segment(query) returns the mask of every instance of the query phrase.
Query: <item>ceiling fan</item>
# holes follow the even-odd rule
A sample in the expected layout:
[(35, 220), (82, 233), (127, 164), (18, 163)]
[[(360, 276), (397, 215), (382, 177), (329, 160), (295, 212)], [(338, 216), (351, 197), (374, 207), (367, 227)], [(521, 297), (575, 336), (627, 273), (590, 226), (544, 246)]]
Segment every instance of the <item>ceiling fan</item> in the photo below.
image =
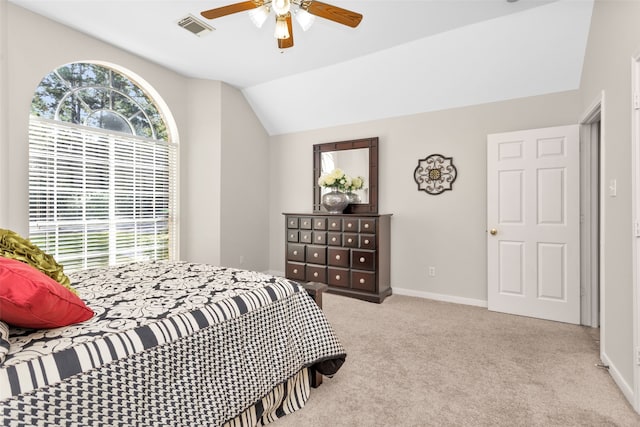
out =
[(253, 23), (260, 28), (273, 10), (276, 16), (276, 28), (274, 36), (278, 39), (278, 47), (282, 49), (293, 47), (292, 13), (305, 32), (308, 29), (316, 16), (344, 25), (354, 28), (358, 26), (363, 16), (358, 13), (315, 0), (249, 0), (200, 12), (202, 16), (208, 19), (213, 19), (248, 10)]

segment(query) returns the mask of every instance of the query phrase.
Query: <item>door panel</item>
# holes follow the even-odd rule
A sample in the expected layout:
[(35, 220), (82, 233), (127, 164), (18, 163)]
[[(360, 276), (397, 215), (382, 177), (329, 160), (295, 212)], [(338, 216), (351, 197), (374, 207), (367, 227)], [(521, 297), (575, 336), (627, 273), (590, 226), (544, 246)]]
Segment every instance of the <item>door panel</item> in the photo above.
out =
[(524, 265), (524, 247), (522, 242), (501, 241), (499, 244), (499, 291), (501, 294), (524, 295), (524, 283), (523, 279)]
[(544, 243), (538, 243), (538, 298), (545, 299), (553, 299), (562, 301), (566, 301), (566, 278), (564, 274), (564, 267), (566, 264), (566, 245), (562, 244)]
[(499, 174), (499, 213), (500, 217), (499, 222), (503, 224), (505, 223), (520, 224), (523, 222), (523, 171), (519, 170), (512, 170), (508, 171), (501, 171)]
[(580, 317), (579, 176), (579, 152), (578, 125), (488, 135), (487, 158), (488, 247), (488, 306), (490, 310), (579, 324)]

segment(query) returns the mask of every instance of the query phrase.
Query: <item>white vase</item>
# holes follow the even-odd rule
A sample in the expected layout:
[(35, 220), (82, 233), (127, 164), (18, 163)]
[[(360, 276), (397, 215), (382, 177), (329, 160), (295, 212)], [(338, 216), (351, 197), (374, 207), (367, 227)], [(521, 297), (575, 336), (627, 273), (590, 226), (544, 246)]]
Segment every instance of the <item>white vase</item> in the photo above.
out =
[(329, 214), (341, 214), (348, 205), (349, 204), (349, 200), (346, 194), (337, 190), (332, 190), (331, 192), (327, 193), (322, 196), (322, 204)]

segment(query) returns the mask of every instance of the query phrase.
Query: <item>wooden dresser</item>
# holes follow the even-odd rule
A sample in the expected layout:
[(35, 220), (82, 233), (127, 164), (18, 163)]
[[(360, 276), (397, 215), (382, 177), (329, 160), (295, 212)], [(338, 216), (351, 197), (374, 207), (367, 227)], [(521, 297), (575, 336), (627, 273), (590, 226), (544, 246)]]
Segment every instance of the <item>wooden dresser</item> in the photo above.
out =
[(341, 215), (284, 213), (286, 220), (286, 277), (301, 282), (318, 282), (327, 284), (329, 293), (339, 294), (379, 303), (392, 292), (390, 284), (390, 215), (366, 214), (347, 214)]

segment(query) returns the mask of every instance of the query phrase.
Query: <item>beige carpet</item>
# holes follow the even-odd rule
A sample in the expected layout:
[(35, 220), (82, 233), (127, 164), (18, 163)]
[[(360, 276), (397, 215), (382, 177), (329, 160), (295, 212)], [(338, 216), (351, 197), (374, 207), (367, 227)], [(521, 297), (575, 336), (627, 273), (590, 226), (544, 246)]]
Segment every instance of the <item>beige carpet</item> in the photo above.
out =
[(376, 426), (640, 426), (640, 416), (635, 413), (606, 371), (594, 365), (600, 363), (596, 329), (491, 312), (481, 308), (402, 296), (391, 296), (381, 305), (334, 295), (324, 295), (324, 310), (348, 352), (347, 361), (333, 379), (326, 379), (320, 388), (312, 390), (311, 397), (303, 409), (273, 423), (273, 427)]

